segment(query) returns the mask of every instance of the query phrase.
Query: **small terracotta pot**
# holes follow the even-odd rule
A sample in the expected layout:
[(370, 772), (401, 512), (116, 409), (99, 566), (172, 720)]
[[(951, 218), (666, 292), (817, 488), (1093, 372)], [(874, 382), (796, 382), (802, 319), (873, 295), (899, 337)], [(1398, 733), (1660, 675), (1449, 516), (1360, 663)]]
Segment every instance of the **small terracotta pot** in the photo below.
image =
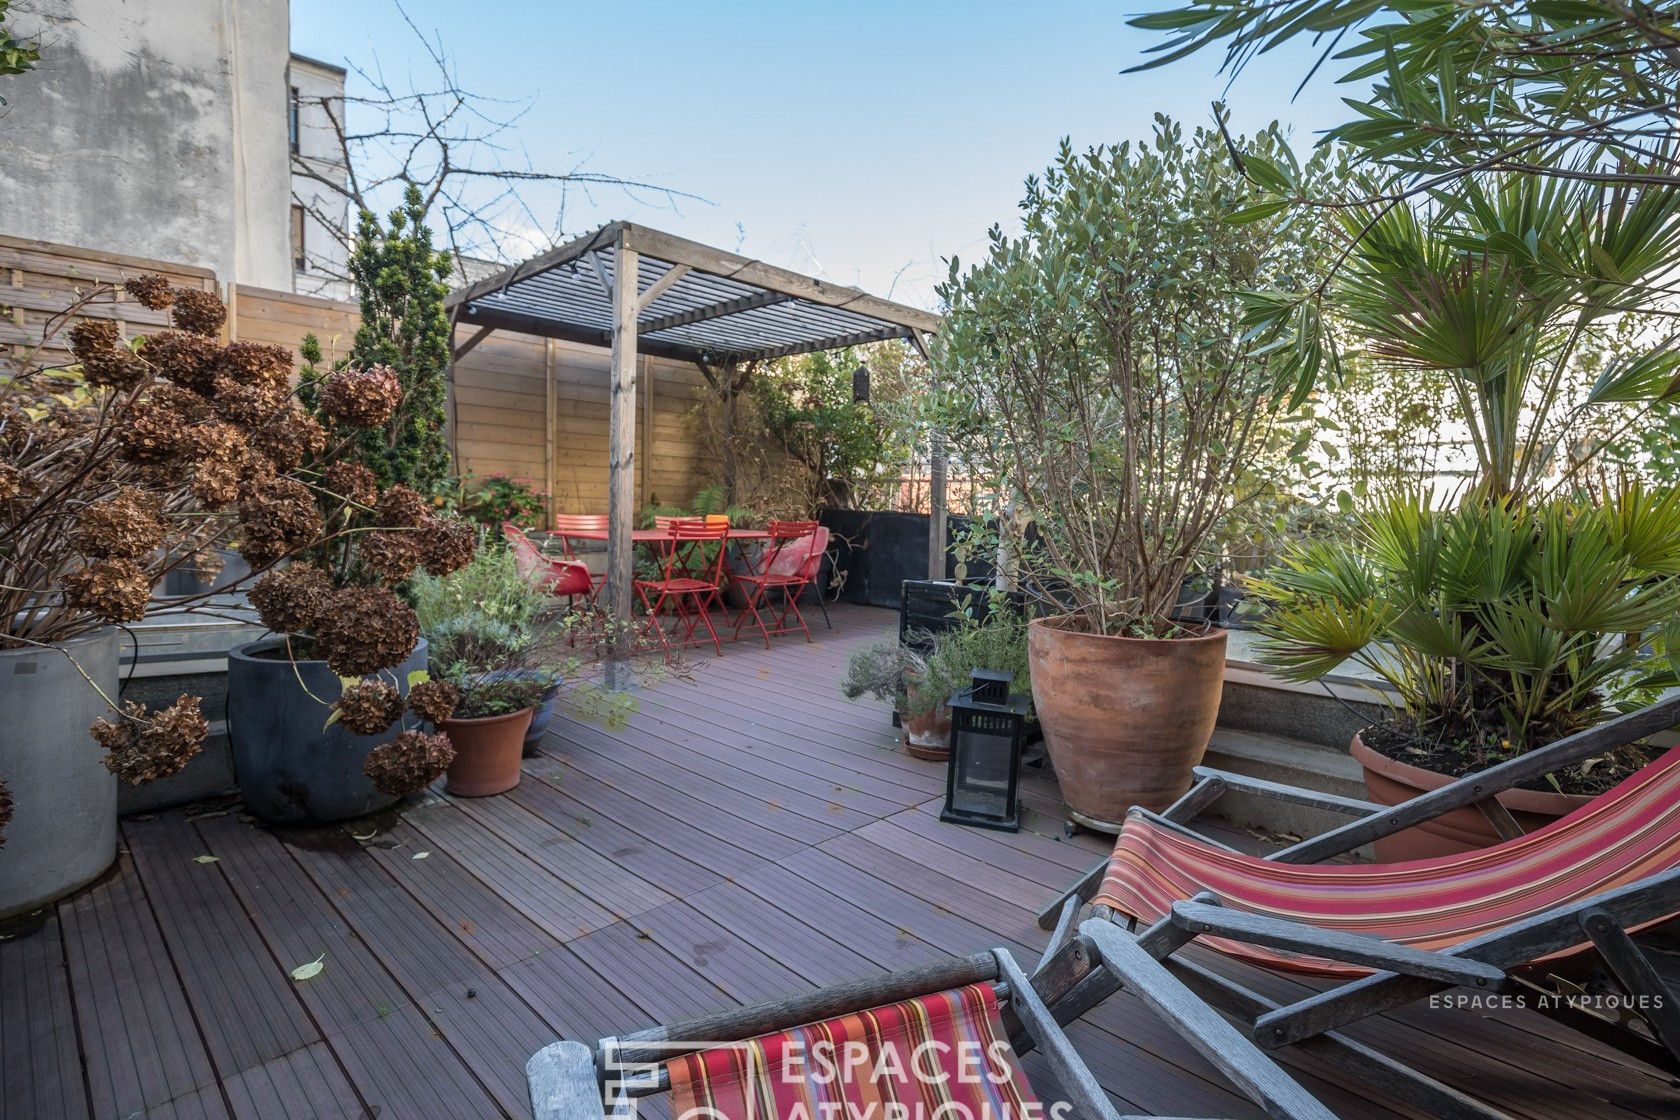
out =
[[(1450, 855), (1485, 848), (1501, 842), (1501, 838), (1479, 809), (1467, 807), (1375, 841), (1373, 846), (1378, 862), (1388, 863)], [(1369, 747), (1356, 734), (1350, 745), (1350, 752), (1363, 768), (1368, 799), (1385, 807), (1398, 804), (1455, 781), (1451, 777), (1393, 759)], [(1516, 789), (1497, 795), (1525, 831), (1532, 831), (1570, 813), (1593, 799), (1587, 795)]]
[(529, 707), (510, 714), (471, 719), (452, 719), (443, 721), (438, 728), (449, 737), (456, 753), (447, 771), (446, 787), (451, 794), (474, 797), (498, 794), (513, 788), (520, 781), (523, 740), (535, 711)]
[(1193, 767), (1201, 762), (1216, 722), (1223, 688), (1227, 632), (1220, 628), (1193, 637), (1152, 639), (1097, 635), (1072, 627), (1073, 615), (1032, 620), (1027, 632), (1034, 703), (1069, 817), (1079, 825), (1116, 833), (1132, 805), (1158, 812), (1189, 790)]
[(925, 760), (942, 761), (948, 758), (951, 727), (951, 711), (948, 705), (941, 704), (932, 712), (918, 719), (903, 718), (903, 742), (906, 750), (913, 757)]

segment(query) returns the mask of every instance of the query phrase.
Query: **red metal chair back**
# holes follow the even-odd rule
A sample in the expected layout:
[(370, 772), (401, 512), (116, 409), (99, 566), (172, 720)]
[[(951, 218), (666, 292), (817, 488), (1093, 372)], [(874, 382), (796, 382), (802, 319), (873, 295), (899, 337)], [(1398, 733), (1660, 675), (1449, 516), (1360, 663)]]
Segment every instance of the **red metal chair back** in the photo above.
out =
[(555, 523), (554, 532), (560, 537), (565, 556), (569, 559), (575, 556), (568, 534), (572, 532), (606, 532), (608, 528), (608, 519), (606, 515), (583, 514), (557, 514), (554, 519)]
[(773, 576), (799, 576), (806, 562), (808, 549), (821, 526), (816, 521), (789, 521), (771, 520), (768, 526), (769, 552), (764, 561), (763, 573)]
[(503, 534), (514, 556), (516, 565), (522, 577), (533, 584), (535, 588), (550, 595), (568, 597), (591, 594), (592, 581), (587, 567), (578, 561), (555, 558), (544, 555), (519, 527), (511, 522), (504, 522), (502, 528)]
[[(680, 578), (699, 580), (713, 587), (721, 585), (725, 554), (724, 543), (731, 532), (726, 520), (723, 524), (710, 523), (706, 518), (669, 518), (666, 527), (670, 535), (665, 548), (664, 581)], [(708, 542), (716, 542), (716, 549), (707, 549)]]

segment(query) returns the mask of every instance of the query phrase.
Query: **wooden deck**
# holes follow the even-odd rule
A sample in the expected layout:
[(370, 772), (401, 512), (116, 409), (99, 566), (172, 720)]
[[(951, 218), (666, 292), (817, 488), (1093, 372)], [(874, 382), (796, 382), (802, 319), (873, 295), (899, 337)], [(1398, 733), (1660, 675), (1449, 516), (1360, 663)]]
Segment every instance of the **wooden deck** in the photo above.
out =
[[(1029, 826), (1016, 836), (947, 826), (936, 819), (944, 769), (903, 755), (883, 705), (841, 699), (835, 686), (849, 648), (892, 627), (889, 612), (844, 608), (814, 646), (782, 637), (772, 652), (743, 643), (700, 663), (694, 684), (670, 681), (652, 692), (625, 733), (560, 720), (514, 792), (477, 801), (432, 797), (394, 814), (336, 829), (268, 832), (215, 805), (124, 821), (121, 863), (102, 882), (61, 904), (45, 924), (0, 944), (0, 1118), (22, 1120), (68, 1117), (415, 1118), (527, 1115), (523, 1061), (554, 1037), (592, 1038), (708, 1009), (1002, 943), (1030, 963), (1043, 942), (1031, 911), (1105, 849), (1095, 837), (1062, 840), (1054, 782), (1037, 775), (1024, 782)], [(1521, 1011), (1493, 1017), (1419, 1009), (1375, 1022), (1360, 1036), (1521, 1117), (1623, 1119), (1680, 1116), (1680, 1094), (1665, 1080)], [(1072, 1029), (1073, 1040), (1123, 1109), (1177, 1115), (1256, 1115), (1131, 996), (1118, 996)], [(1405, 1115), (1372, 1093), (1307, 1066), (1303, 1078), (1340, 1115), (1365, 1119)], [(324, 957), (324, 971), (303, 983), (289, 970)], [(1253, 985), (1278, 993), (1294, 983), (1246, 972)]]

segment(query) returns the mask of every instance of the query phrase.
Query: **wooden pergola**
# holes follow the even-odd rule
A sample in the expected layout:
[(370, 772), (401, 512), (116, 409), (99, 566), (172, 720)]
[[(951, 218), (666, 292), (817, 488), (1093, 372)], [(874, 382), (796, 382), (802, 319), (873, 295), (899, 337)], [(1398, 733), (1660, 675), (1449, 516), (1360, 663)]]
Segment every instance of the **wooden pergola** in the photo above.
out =
[[(740, 372), (766, 360), (891, 339), (906, 339), (927, 358), (928, 336), (940, 329), (940, 316), (622, 220), (456, 291), (446, 299), (454, 324), (479, 328), (454, 347), (457, 360), (497, 329), (611, 348), (609, 435), (608, 543), (606, 601), (614, 617), (627, 623), (631, 616), (638, 356), (644, 354), (693, 362), (728, 402), (742, 384)], [(932, 448), (929, 541), (930, 577), (943, 578), (945, 545), (945, 466), (943, 449), (936, 437)]]

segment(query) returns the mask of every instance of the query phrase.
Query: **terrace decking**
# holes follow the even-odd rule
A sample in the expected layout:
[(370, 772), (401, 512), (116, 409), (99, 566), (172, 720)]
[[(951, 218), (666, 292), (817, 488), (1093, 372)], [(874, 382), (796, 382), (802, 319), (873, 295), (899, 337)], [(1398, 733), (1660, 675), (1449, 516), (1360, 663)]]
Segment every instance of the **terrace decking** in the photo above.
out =
[[(1094, 836), (1062, 841), (1054, 781), (1036, 774), (1023, 780), (1027, 828), (1013, 836), (939, 823), (944, 768), (904, 756), (882, 705), (842, 700), (836, 686), (848, 649), (893, 627), (890, 612), (842, 608), (814, 646), (783, 638), (770, 653), (744, 642), (698, 662), (696, 683), (668, 682), (651, 691), (628, 731), (613, 733), (559, 719), (516, 791), (480, 801), (433, 797), (402, 812), (336, 829), (269, 832), (218, 806), (125, 820), (121, 862), (102, 882), (59, 905), (44, 924), (0, 944), (0, 1118), (22, 1120), (62, 1117), (477, 1117), (527, 1114), (524, 1059), (555, 1037), (592, 1038), (715, 1007), (1002, 943), (1030, 962), (1043, 942), (1031, 911), (1106, 849)], [(1488, 1015), (1412, 1009), (1352, 1033), (1520, 1117), (1631, 1119), (1680, 1115), (1680, 1094), (1667, 1080), (1523, 1011)], [(1120, 995), (1071, 1030), (1076, 1045), (1124, 1109), (1176, 1115), (1257, 1115), (1137, 1000)], [(1408, 1115), (1332, 1073), (1296, 1067), (1337, 1114), (1364, 1119)], [(1276, 994), (1299, 985), (1244, 969), (1249, 984)], [(301, 983), (289, 971), (320, 958), (324, 970)], [(1028, 1058), (1035, 1085), (1049, 1080)]]

